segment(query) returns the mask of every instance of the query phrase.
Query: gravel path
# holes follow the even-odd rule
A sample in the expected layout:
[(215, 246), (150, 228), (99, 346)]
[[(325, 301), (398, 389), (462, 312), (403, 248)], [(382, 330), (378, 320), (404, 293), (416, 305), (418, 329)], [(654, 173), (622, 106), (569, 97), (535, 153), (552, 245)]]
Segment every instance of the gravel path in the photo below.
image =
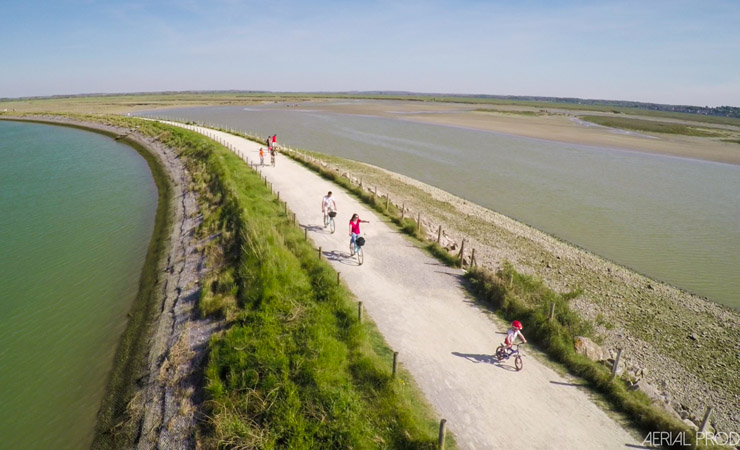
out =
[[(462, 449), (488, 449), (509, 447), (513, 441), (526, 448), (565, 448), (574, 449), (621, 448), (642, 441), (620, 426), (590, 400), (588, 394), (534, 358), (524, 356), (524, 371), (513, 371), (513, 363), (495, 364), (490, 356), (503, 338), (502, 332), (485, 312), (481, 310), (469, 299), (461, 285), (461, 271), (445, 267), (414, 246), (397, 231), (359, 202), (316, 174), (283, 156), (278, 156), (277, 166), (260, 169), (307, 230), (309, 237), (336, 269), (371, 317), (440, 416), (448, 419), (448, 429), (453, 432)], [(362, 225), (367, 242), (365, 263), (360, 267), (349, 255), (348, 220), (354, 212), (372, 223)], [(241, 138), (209, 129), (188, 126), (188, 128), (207, 134), (236, 149), (237, 153), (253, 162), (258, 160), (259, 145)], [(330, 234), (321, 225), (320, 199), (330, 190), (334, 191), (339, 210), (336, 233)]]

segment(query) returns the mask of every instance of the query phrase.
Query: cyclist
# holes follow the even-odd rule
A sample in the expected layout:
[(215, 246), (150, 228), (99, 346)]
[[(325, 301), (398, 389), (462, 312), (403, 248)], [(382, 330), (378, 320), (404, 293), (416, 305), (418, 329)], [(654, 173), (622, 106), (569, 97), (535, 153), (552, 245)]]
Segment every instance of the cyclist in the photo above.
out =
[(336, 212), (338, 209), (335, 201), (332, 196), (332, 192), (330, 190), (327, 195), (322, 198), (322, 202), (321, 206), (324, 219), (323, 224), (326, 229), (328, 220), (328, 215), (331, 211)]
[(263, 148), (260, 148), (259, 152), (260, 160), (260, 165), (264, 165), (264, 153)]
[(511, 328), (509, 329), (506, 337), (504, 343), (508, 350), (511, 352), (511, 348), (515, 341), (517, 337), (520, 337), (525, 344), (527, 341), (523, 334), (520, 332), (523, 328), (521, 322), (515, 319), (511, 324)]
[(360, 219), (358, 213), (354, 213), (349, 223), (349, 234), (351, 238), (350, 245), (351, 251), (350, 256), (354, 256), (354, 245), (357, 238), (360, 234), (360, 223), (369, 223), (369, 221), (365, 221)]

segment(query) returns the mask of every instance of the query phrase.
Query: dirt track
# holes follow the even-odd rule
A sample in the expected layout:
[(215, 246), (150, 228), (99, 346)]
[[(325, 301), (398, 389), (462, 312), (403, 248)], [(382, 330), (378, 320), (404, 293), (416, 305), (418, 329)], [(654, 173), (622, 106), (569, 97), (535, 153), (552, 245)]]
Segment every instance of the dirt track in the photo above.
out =
[[(503, 337), (501, 328), (469, 299), (460, 283), (462, 272), (444, 266), (415, 247), (396, 230), (357, 201), (321, 177), (283, 156), (279, 156), (276, 168), (267, 166), (260, 169), (309, 233), (309, 237), (337, 270), (373, 320), (440, 416), (448, 419), (448, 429), (454, 433), (461, 448), (472, 449), (508, 448), (513, 444), (525, 448), (565, 448), (574, 449), (623, 448), (628, 444), (636, 445), (642, 440), (624, 429), (590, 401), (587, 393), (532, 357), (524, 357), (524, 371), (513, 371), (513, 362), (494, 364), (490, 356)], [(349, 255), (348, 220), (354, 212), (372, 223), (361, 225), (367, 241), (365, 262), (361, 267)], [(208, 134), (230, 145), (251, 162), (259, 161), (259, 144), (224, 133), (197, 127), (187, 127)], [(328, 190), (334, 191), (339, 210), (336, 233), (332, 234), (323, 229), (320, 202)]]

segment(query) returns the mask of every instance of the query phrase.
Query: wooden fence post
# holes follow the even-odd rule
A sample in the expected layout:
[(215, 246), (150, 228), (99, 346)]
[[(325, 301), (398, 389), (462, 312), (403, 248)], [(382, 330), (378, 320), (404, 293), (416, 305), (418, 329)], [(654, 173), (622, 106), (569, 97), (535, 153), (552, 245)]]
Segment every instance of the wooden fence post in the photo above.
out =
[(337, 272), (337, 284), (340, 284), (340, 276), (341, 272)]
[(417, 215), (417, 222), (416, 231), (419, 232), (420, 230), (421, 224), (420, 215), (420, 211)]
[(440, 422), (439, 430), (438, 443), (438, 449), (442, 450), (443, 449), (445, 445), (446, 431), (446, 419), (442, 418)]
[(612, 380), (616, 377), (619, 361), (621, 356), (622, 350), (620, 347), (617, 351), (617, 353), (614, 364), (612, 368), (611, 378)]
[(471, 261), (470, 266), (472, 267), (476, 266), (477, 268), (477, 262), (475, 258), (475, 249), (472, 249), (471, 256)]
[(318, 252), (318, 256), (320, 260), (322, 257), (322, 247), (319, 247)]
[(554, 315), (555, 308), (555, 304), (553, 301), (550, 306), (550, 312), (549, 310), (548, 320), (550, 321), (553, 319)]
[(359, 301), (358, 304), (358, 321), (361, 322), (362, 322), (362, 301)]
[(460, 251), (459, 254), (459, 258), (461, 266), (462, 266), (464, 255), (465, 243), (465, 239), (463, 239), (461, 245)]
[(308, 230), (306, 227), (304, 230), (304, 239), (307, 240), (307, 234)]
[(438, 231), (437, 244), (440, 244), (441, 240), (442, 229), (442, 225), (439, 225)]
[(706, 409), (699, 432), (704, 432), (707, 425), (713, 408), (709, 405)]
[(396, 350), (393, 355), (392, 375), (393, 378), (395, 378), (397, 370), (397, 358), (399, 353)]
[(401, 215), (401, 220), (403, 220), (405, 216), (405, 201), (402, 206)]

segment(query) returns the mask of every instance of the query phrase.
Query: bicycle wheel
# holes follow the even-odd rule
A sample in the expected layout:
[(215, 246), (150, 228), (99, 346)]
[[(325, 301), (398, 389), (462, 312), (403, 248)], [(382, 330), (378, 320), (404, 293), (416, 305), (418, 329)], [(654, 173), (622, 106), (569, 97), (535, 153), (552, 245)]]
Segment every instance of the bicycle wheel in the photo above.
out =
[(364, 261), (364, 253), (362, 247), (359, 247), (359, 245), (356, 249), (356, 253), (359, 265), (362, 265)]
[(522, 370), (523, 366), (523, 361), (520, 355), (517, 355), (515, 358), (515, 367), (517, 371), (518, 371)]
[(333, 218), (329, 218), (329, 228), (331, 233), (333, 234), (335, 231), (335, 222)]
[(500, 361), (504, 359), (506, 356), (506, 347), (505, 349), (504, 345), (500, 345), (496, 350), (495, 354), (496, 358)]

